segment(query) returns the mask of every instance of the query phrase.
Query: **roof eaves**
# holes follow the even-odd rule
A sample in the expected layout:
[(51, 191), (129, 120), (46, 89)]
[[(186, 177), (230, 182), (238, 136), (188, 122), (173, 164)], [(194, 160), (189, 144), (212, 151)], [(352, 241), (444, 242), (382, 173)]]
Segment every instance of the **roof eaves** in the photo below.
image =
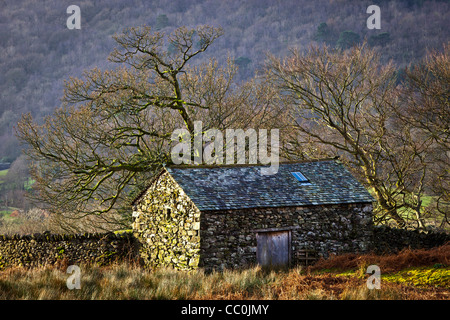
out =
[(345, 202), (341, 201), (321, 203), (309, 202), (302, 203), (289, 205), (277, 205), (269, 206), (271, 205), (259, 206), (253, 206), (231, 207), (225, 207), (207, 208), (199, 209), (199, 211), (204, 212), (230, 211), (244, 210), (251, 209), (277, 209), (282, 208), (305, 207), (312, 207), (323, 206), (340, 205), (357, 204), (370, 203), (374, 202), (367, 199), (363, 200), (360, 199), (356, 201), (351, 201)]

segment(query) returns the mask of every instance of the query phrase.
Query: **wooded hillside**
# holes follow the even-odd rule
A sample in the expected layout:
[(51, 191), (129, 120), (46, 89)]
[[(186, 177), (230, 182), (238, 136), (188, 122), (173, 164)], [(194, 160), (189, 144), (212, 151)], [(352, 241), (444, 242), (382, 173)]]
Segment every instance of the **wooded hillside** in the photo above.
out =
[[(83, 70), (96, 66), (102, 69), (110, 67), (106, 58), (115, 45), (111, 35), (121, 32), (125, 27), (148, 25), (158, 30), (169, 30), (183, 25), (190, 26), (205, 24), (222, 27), (225, 33), (201, 58), (215, 57), (222, 64), (230, 54), (240, 68), (239, 79), (248, 79), (262, 64), (267, 52), (277, 55), (285, 55), (290, 47), (306, 48), (313, 41), (336, 46), (347, 45), (349, 38), (360, 42), (366, 39), (370, 45), (380, 47), (385, 60), (393, 59), (399, 69), (422, 58), (429, 49), (440, 49), (449, 38), (448, 18), (450, 11), (450, 1), (404, 0), (400, 1), (320, 0), (315, 1), (297, 0), (275, 1), (267, 0), (249, 1), (193, 0), (153, 1), (131, 0), (81, 0), (76, 3), (81, 8), (81, 30), (70, 30), (65, 26), (68, 15), (65, 10), (74, 1), (56, 1), (8, 0), (3, 2), (0, 17), (0, 162), (11, 162), (19, 156), (21, 147), (14, 136), (14, 127), (22, 112), (30, 112), (38, 119), (50, 114), (60, 104), (59, 100), (63, 93), (63, 81), (71, 76), (80, 76)], [(367, 15), (366, 10), (370, 4), (378, 4), (381, 9), (381, 30), (369, 30), (366, 25)]]

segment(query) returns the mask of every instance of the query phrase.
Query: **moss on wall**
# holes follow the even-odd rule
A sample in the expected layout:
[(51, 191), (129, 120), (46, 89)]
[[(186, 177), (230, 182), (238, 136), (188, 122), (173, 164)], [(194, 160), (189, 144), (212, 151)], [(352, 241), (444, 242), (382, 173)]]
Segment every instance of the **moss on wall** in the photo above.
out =
[(197, 267), (199, 262), (200, 240), (199, 236), (200, 222), (200, 213), (199, 211), (184, 192), (167, 173), (163, 173), (155, 183), (149, 188), (135, 207), (133, 227), (135, 236), (141, 242), (140, 254), (146, 265), (152, 267), (165, 267), (170, 266), (179, 269), (193, 269)]
[(41, 234), (25, 235), (0, 235), (0, 269), (13, 266), (33, 267), (54, 264), (61, 260), (66, 260), (69, 264), (84, 263), (95, 263), (101, 265), (107, 264), (117, 260), (130, 259), (135, 258), (134, 249), (135, 238), (129, 233), (124, 233), (116, 235), (113, 233), (103, 233), (65, 234), (53, 234), (46, 232)]

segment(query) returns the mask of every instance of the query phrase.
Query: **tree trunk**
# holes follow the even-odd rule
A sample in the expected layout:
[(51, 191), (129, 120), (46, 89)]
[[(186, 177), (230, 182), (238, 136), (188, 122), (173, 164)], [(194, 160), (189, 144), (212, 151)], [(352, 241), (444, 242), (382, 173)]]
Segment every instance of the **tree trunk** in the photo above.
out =
[(400, 228), (405, 226), (405, 221), (402, 217), (398, 215), (397, 210), (395, 207), (390, 204), (386, 200), (383, 196), (382, 192), (376, 187), (374, 187), (375, 195), (379, 205), (386, 214), (396, 221)]

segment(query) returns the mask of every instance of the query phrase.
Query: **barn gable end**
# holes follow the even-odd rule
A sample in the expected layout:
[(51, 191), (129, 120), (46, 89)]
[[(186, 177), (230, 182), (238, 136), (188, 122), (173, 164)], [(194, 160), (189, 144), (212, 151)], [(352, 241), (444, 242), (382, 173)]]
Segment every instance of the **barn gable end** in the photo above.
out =
[(198, 267), (200, 244), (199, 232), (200, 226), (200, 211), (173, 179), (168, 172), (163, 171), (153, 182), (134, 204), (134, 214), (133, 228), (136, 238), (141, 242), (140, 255), (148, 267), (164, 267), (171, 266), (180, 269), (189, 269)]

